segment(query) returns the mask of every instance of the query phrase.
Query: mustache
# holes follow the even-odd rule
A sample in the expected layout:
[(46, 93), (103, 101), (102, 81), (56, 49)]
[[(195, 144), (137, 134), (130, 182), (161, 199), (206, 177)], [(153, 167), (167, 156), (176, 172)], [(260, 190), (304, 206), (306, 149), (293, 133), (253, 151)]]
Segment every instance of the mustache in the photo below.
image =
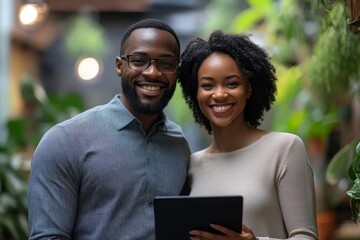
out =
[(169, 88), (170, 85), (168, 81), (163, 81), (155, 79), (138, 79), (140, 80), (136, 80), (135, 79), (134, 84), (147, 84), (160, 86), (161, 84), (161, 87)]

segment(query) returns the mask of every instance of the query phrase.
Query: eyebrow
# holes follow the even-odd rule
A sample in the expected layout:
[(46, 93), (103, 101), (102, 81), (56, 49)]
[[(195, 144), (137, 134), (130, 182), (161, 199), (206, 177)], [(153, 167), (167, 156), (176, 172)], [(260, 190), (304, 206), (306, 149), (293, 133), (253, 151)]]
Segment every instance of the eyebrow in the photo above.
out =
[[(123, 54), (126, 55), (133, 55), (146, 56), (151, 57), (151, 55), (147, 54), (149, 53), (143, 52), (137, 51), (139, 52), (135, 52), (128, 54)], [(159, 56), (158, 58), (167, 57), (178, 58), (174, 55), (169, 53), (170, 54), (164, 54)]]
[[(244, 77), (238, 74), (229, 74), (231, 75), (227, 75), (225, 78), (225, 80), (227, 80), (235, 77), (240, 79), (244, 79), (242, 78)], [(206, 75), (202, 77), (198, 80), (207, 80), (211, 81), (209, 80), (214, 80), (214, 78), (210, 76), (206, 76)]]

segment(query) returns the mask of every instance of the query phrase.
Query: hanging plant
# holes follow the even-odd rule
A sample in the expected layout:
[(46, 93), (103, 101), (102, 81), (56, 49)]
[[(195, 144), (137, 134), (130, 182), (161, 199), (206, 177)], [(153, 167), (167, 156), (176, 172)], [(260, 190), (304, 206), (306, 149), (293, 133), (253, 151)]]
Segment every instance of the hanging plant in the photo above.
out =
[(72, 55), (77, 57), (83, 55), (102, 56), (108, 51), (107, 46), (104, 29), (101, 26), (97, 21), (95, 21), (91, 14), (86, 12), (82, 12), (70, 19), (67, 28), (67, 32), (65, 38), (65, 46), (67, 51)]
[(358, 57), (360, 54), (359, 36), (355, 35), (348, 31), (347, 14), (346, 4), (340, 1), (333, 5), (322, 23), (322, 31), (314, 48), (314, 53), (308, 64), (307, 74), (306, 74), (312, 85), (317, 89), (325, 89), (324, 93), (344, 92), (351, 88), (352, 84), (360, 79), (360, 58)]

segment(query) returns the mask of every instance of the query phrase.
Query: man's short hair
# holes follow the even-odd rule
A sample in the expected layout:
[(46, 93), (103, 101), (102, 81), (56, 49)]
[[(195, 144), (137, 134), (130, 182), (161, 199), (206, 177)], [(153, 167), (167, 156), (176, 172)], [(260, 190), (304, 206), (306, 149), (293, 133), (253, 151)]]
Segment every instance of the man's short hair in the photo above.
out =
[(177, 35), (173, 29), (168, 24), (161, 20), (157, 19), (146, 19), (139, 21), (128, 27), (124, 34), (121, 42), (120, 53), (121, 54), (122, 54), (124, 49), (123, 48), (125, 44), (125, 43), (128, 39), (133, 31), (137, 29), (144, 28), (154, 28), (163, 30), (168, 32), (173, 35), (177, 43), (179, 48), (179, 53), (180, 51), (180, 43)]

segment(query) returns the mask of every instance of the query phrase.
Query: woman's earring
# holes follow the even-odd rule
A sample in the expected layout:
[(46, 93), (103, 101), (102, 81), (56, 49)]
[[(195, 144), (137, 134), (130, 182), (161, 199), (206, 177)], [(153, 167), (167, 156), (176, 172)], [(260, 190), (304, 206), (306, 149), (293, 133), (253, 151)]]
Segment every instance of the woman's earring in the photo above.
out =
[(247, 99), (248, 99), (252, 96), (251, 95), (249, 92), (247, 95)]

